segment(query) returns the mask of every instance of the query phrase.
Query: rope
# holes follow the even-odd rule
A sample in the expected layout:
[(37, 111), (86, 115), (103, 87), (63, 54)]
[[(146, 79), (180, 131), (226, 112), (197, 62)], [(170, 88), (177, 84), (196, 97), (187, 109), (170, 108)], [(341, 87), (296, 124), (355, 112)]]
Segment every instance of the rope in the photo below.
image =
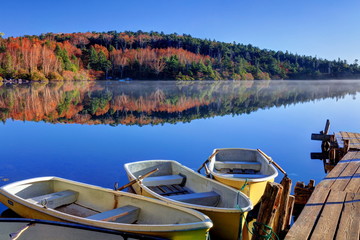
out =
[(258, 222), (255, 221), (253, 224), (253, 227), (250, 231), (249, 223), (247, 222), (245, 217), (243, 217), (244, 219), (245, 224), (248, 231), (251, 235), (256, 236), (256, 239), (263, 240), (279, 240), (279, 238), (276, 233), (275, 233), (271, 227), (265, 224)]
[[(251, 235), (256, 236), (256, 239), (263, 240), (279, 240), (279, 238), (275, 232), (273, 231), (272, 227), (269, 226), (265, 224), (256, 221), (253, 223), (253, 227), (250, 231), (249, 223), (247, 221), (243, 211), (242, 218), (240, 222), (239, 231), (239, 239), (242, 239), (242, 229), (240, 229), (242, 225), (243, 220), (245, 224), (248, 231)], [(247, 185), (249, 185), (247, 182), (247, 178), (244, 184), (240, 189), (240, 190), (237, 195), (236, 206), (236, 208), (242, 210), (239, 205), (239, 199), (240, 191), (244, 189)]]
[(9, 234), (11, 240), (17, 240), (22, 234), (24, 232), (31, 226), (34, 224), (32, 223), (30, 223), (26, 225), (20, 229), (19, 230), (18, 232)]
[(240, 191), (243, 191), (248, 184), (249, 186), (248, 182), (248, 178), (247, 177), (243, 185), (240, 189)]
[[(272, 240), (276, 239), (279, 240), (279, 238), (277, 235), (270, 226), (267, 225), (259, 222), (254, 222), (254, 226), (252, 230), (253, 234), (254, 235), (258, 238), (255, 239), (262, 239), (267, 240), (271, 239)], [(263, 234), (261, 234), (260, 230), (261, 230)], [(258, 231), (255, 230), (257, 229)]]

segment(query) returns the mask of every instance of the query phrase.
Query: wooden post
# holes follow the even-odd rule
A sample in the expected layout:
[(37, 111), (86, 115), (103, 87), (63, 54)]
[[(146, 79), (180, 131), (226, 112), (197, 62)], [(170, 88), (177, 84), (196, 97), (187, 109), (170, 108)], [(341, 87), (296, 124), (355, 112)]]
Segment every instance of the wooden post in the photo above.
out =
[(324, 130), (323, 134), (324, 132), (324, 134), (328, 134), (328, 133), (330, 126), (330, 121), (331, 120), (327, 119), (326, 124)]
[(295, 201), (295, 196), (291, 195), (289, 196), (288, 207), (287, 205), (288, 209), (288, 213), (287, 218), (286, 218), (284, 223), (286, 223), (288, 225), (285, 230), (288, 230), (290, 228), (291, 222), (291, 218), (293, 214), (294, 205)]
[[(272, 227), (274, 222), (275, 216), (279, 206), (283, 189), (282, 185), (272, 182), (268, 182), (263, 196), (261, 202), (259, 213), (257, 220), (257, 223), (268, 226)], [(271, 233), (269, 229), (265, 229), (260, 227), (255, 228), (253, 233), (252, 240), (260, 239), (259, 238), (259, 236), (264, 236)]]
[(331, 140), (333, 135), (323, 134), (319, 133), (321, 134), (313, 133), (311, 136), (311, 140), (324, 141), (329, 141)]
[(310, 180), (308, 185), (304, 186), (306, 185), (302, 182), (297, 182), (295, 188), (294, 187), (295, 199), (295, 204), (304, 205), (306, 204), (312, 193), (314, 189), (315, 182), (314, 180)]
[(327, 159), (329, 156), (329, 154), (325, 152), (326, 153), (322, 152), (320, 153), (318, 152), (312, 152), (310, 157), (312, 158), (310, 159), (322, 159), (320, 160), (325, 159)]
[(286, 221), (286, 217), (287, 219), (289, 213), (288, 210), (289, 194), (290, 196), (292, 182), (290, 178), (286, 177), (284, 177), (280, 183), (283, 187), (283, 190), (281, 195), (281, 199), (277, 216), (275, 222), (274, 220), (274, 225), (273, 229), (278, 235), (288, 227), (288, 223)]
[(284, 239), (290, 228), (292, 217), (293, 212), (294, 208), (295, 197), (293, 195), (289, 195), (288, 200), (288, 205), (286, 206), (287, 210), (287, 214), (285, 218), (284, 219), (284, 229), (283, 229), (277, 234), (279, 238), (280, 239)]

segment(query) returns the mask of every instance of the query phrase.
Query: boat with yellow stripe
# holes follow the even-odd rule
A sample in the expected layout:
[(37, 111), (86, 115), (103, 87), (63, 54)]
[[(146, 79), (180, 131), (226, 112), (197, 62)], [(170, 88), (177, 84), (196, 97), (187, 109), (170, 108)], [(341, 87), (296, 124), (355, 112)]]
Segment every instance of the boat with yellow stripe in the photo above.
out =
[(29, 218), (76, 223), (91, 226), (133, 233), (148, 235), (177, 240), (194, 239), (206, 239), (209, 231), (213, 224), (207, 216), (197, 211), (170, 204), (154, 199), (125, 192), (120, 192), (87, 184), (56, 177), (40, 177), (11, 183), (0, 188), (0, 201), (9, 208), (24, 218)]
[(154, 169), (159, 169), (150, 176), (138, 181), (132, 185), (134, 191), (138, 194), (160, 199), (169, 204), (197, 210), (209, 216), (215, 225), (210, 231), (211, 239), (229, 239), (233, 240), (238, 239), (241, 233), (243, 225), (243, 218), (252, 208), (252, 204), (247, 196), (241, 192), (216, 181), (208, 178), (177, 162), (172, 160), (147, 160), (136, 162), (128, 163), (124, 166), (130, 181), (134, 181), (145, 174)]
[(214, 149), (213, 153), (208, 160), (205, 166), (206, 171), (216, 180), (227, 185), (238, 189), (247, 195), (255, 206), (258, 203), (264, 192), (267, 182), (273, 182), (275, 178), (279, 174), (277, 170), (261, 152), (261, 151), (253, 149), (235, 148), (223, 148), (219, 149)]

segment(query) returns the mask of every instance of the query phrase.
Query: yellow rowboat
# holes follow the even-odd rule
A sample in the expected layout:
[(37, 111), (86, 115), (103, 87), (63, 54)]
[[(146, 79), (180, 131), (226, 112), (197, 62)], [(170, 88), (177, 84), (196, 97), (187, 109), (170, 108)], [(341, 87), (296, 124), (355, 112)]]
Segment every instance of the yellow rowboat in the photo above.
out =
[(125, 192), (121, 192), (55, 177), (40, 177), (11, 183), (0, 188), (0, 201), (22, 217), (74, 223), (127, 232), (143, 234), (178, 240), (179, 239), (206, 239), (209, 230), (213, 225), (210, 219), (202, 213), (193, 210), (167, 204), (161, 201)]
[(216, 180), (227, 185), (240, 190), (248, 196), (254, 205), (258, 203), (265, 190), (267, 182), (273, 182), (278, 173), (277, 169), (261, 154), (257, 150), (237, 148), (225, 148), (221, 149), (214, 149), (213, 153), (207, 164), (207, 167), (211, 176)]
[(127, 239), (142, 240), (160, 240), (165, 239), (156, 237), (130, 233), (88, 226), (84, 225), (52, 221), (20, 218), (0, 218), (0, 239), (25, 240), (68, 240), (72, 239), (81, 240), (99, 239), (104, 240), (123, 240)]
[(128, 163), (124, 166), (130, 181), (137, 179), (139, 175), (143, 175), (153, 169), (160, 169), (149, 177), (136, 182), (133, 186), (134, 191), (139, 194), (160, 199), (172, 205), (190, 208), (200, 211), (210, 217), (214, 224), (214, 226), (210, 231), (211, 238), (216, 239), (238, 239), (243, 225), (242, 217), (252, 209), (252, 205), (248, 197), (239, 191), (211, 179), (205, 177), (175, 161), (169, 160), (149, 160), (137, 162)]

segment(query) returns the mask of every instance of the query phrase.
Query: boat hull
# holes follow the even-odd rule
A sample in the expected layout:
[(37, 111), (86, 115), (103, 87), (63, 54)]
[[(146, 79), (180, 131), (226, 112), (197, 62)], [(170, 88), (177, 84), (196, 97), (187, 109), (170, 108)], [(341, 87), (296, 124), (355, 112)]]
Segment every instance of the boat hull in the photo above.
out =
[[(247, 212), (230, 212), (218, 210), (205, 210), (201, 208), (192, 207), (192, 209), (199, 211), (208, 216), (212, 221), (214, 225), (210, 230), (210, 235), (212, 239), (216, 239), (233, 240), (238, 239), (241, 233), (240, 229), (243, 229), (244, 223), (243, 219), (246, 219)], [(132, 186), (137, 195), (138, 194), (153, 198), (157, 198), (153, 194), (145, 189), (144, 189), (137, 183)]]
[(225, 178), (218, 176), (217, 177), (214, 173), (213, 178), (216, 180), (228, 186), (230, 186), (234, 188), (239, 190), (248, 196), (253, 204), (256, 205), (260, 200), (265, 190), (266, 186), (268, 182), (274, 182), (274, 178), (269, 179), (265, 181), (257, 182), (251, 182), (245, 179), (241, 180), (239, 179), (229, 178)]

